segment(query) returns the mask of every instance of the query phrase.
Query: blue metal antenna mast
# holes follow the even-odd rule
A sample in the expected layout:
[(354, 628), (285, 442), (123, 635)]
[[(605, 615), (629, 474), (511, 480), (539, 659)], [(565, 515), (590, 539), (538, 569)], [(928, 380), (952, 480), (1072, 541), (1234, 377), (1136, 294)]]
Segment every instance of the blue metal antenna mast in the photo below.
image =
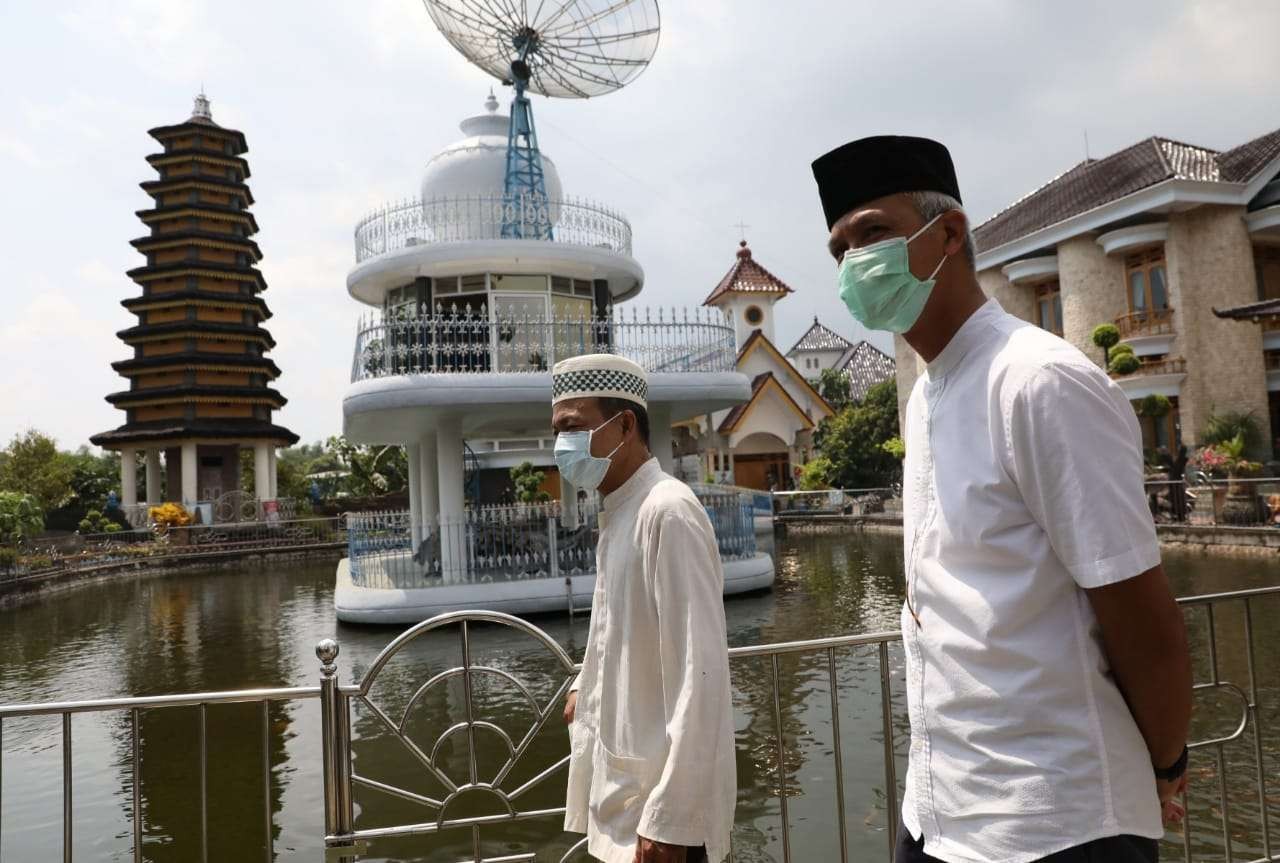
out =
[(538, 34), (527, 28), (514, 37), (513, 45), (519, 52), (518, 58), (511, 63), (511, 78), (515, 92), (511, 110), (504, 184), (504, 214), (501, 237), (506, 238), (552, 240), (552, 230), (542, 162), (538, 146), (530, 101), (526, 93), (531, 73), (526, 57), (537, 49)]

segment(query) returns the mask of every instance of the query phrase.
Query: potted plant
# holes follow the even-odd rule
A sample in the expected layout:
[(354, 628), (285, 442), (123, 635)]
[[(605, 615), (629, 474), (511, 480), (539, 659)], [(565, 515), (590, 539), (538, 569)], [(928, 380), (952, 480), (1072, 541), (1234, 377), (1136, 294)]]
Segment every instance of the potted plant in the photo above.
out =
[(1197, 453), (1196, 462), (1203, 471), (1215, 476), (1225, 475), (1228, 481), (1225, 490), (1215, 489), (1215, 511), (1219, 513), (1219, 520), (1225, 524), (1243, 525), (1256, 523), (1258, 519), (1257, 506), (1242, 479), (1259, 471), (1261, 464), (1245, 459), (1246, 443), (1242, 432), (1229, 439), (1203, 448)]
[(1114, 324), (1108, 323), (1099, 324), (1092, 332), (1091, 339), (1095, 345), (1103, 350), (1104, 355), (1103, 364), (1104, 368), (1109, 368), (1111, 360), (1110, 350), (1120, 342), (1120, 334), (1118, 329)]

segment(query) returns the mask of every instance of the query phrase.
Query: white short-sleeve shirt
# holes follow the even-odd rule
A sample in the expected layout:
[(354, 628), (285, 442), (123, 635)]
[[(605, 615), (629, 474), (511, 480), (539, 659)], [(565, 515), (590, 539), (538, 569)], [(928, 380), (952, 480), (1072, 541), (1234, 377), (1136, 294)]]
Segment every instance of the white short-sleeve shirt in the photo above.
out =
[(902, 617), (912, 740), (902, 819), (914, 837), (925, 836), (924, 852), (943, 860), (1024, 863), (1107, 835), (1128, 834), (1156, 838), (1163, 834), (1149, 751), (1108, 668), (1097, 623), (1084, 590), (1131, 578), (1159, 564), (1157, 538), (1144, 495), (1140, 432), (1134, 411), (1119, 387), (1072, 345), (1007, 313), (991, 300), (969, 319), (916, 383), (905, 414), (904, 541), (908, 598)]

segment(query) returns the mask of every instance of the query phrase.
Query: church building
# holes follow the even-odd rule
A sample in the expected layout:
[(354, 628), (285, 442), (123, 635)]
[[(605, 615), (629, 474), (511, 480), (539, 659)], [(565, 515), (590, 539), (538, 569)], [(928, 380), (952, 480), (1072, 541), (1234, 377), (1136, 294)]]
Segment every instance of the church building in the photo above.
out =
[(745, 240), (739, 245), (733, 265), (705, 300), (703, 305), (722, 310), (732, 320), (737, 340), (736, 368), (752, 381), (749, 400), (731, 408), (699, 416), (678, 425), (674, 433), (681, 470), (687, 480), (712, 480), (761, 490), (792, 488), (799, 468), (813, 455), (813, 434), (819, 422), (835, 412), (804, 374), (775, 346), (774, 305), (795, 291), (756, 261)]

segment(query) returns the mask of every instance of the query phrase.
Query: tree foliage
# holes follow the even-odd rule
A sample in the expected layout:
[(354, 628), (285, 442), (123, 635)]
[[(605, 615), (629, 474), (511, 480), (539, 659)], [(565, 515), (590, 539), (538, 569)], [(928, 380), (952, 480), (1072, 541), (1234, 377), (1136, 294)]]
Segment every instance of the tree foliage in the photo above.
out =
[(814, 441), (831, 465), (830, 485), (846, 488), (881, 486), (898, 479), (901, 469), (899, 460), (884, 449), (884, 444), (899, 435), (896, 381), (888, 380), (870, 388), (865, 399), (861, 403), (849, 406), (821, 423)]
[(834, 410), (839, 411), (849, 406), (852, 402), (849, 374), (838, 370), (829, 368), (821, 370), (817, 388), (820, 394)]
[(1209, 446), (1231, 443), (1238, 435), (1247, 450), (1252, 451), (1261, 443), (1262, 435), (1261, 424), (1253, 411), (1212, 411), (1200, 436), (1202, 444)]
[(834, 474), (834, 467), (830, 459), (825, 456), (819, 456), (810, 460), (802, 466), (798, 484), (801, 490), (810, 491), (832, 488), (831, 478)]
[(361, 446), (352, 444), (342, 436), (333, 436), (326, 441), (325, 449), (337, 462), (337, 468), (348, 471), (342, 485), (345, 493), (358, 497), (379, 495), (404, 491), (408, 486), (408, 467), (406, 449), (401, 446)]
[(13, 491), (0, 491), (0, 544), (12, 545), (31, 538), (44, 531), (44, 517), (38, 502), (34, 495)]
[(73, 496), (72, 479), (75, 469), (67, 454), (59, 452), (54, 439), (34, 429), (30, 429), (21, 435), (16, 435), (0, 455), (0, 490), (30, 494), (44, 513), (56, 509), (70, 501)]
[(545, 472), (526, 461), (510, 469), (509, 475), (514, 491), (514, 497), (517, 502), (529, 504), (550, 501), (552, 496), (540, 488), (545, 479)]

